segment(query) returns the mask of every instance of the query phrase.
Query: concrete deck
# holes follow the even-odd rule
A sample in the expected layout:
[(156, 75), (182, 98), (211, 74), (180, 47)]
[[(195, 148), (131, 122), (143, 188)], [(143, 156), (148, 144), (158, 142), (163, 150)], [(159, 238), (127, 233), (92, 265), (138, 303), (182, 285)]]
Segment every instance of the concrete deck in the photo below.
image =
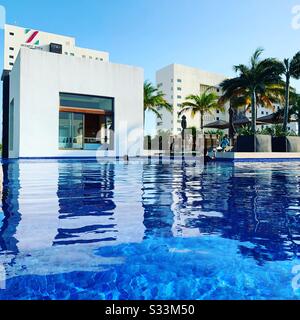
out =
[(216, 161), (228, 161), (239, 162), (254, 161), (258, 162), (259, 161), (263, 162), (272, 161), (274, 162), (279, 161), (299, 161), (300, 163), (300, 153), (248, 153), (226, 152), (218, 152), (216, 155)]

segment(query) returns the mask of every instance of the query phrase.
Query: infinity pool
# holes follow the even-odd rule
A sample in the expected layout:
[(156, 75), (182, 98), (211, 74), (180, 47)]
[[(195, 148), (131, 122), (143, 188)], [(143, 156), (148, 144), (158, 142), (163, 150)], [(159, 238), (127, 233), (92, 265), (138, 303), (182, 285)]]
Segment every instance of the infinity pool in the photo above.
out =
[(0, 289), (0, 299), (218, 299), (300, 299), (299, 279), (300, 260), (300, 163), (277, 163), (209, 164), (202, 167), (191, 162), (170, 164), (144, 161), (127, 163), (68, 160), (8, 162), (2, 165), (3, 172), (2, 209), (0, 213)]

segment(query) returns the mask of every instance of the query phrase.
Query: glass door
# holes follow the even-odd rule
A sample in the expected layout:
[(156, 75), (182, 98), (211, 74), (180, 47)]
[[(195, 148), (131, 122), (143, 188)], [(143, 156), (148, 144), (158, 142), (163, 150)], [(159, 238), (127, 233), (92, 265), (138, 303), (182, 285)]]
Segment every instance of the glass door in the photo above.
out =
[(83, 114), (78, 113), (60, 112), (59, 117), (59, 149), (73, 149), (78, 150), (83, 149), (83, 130), (84, 118)]
[(79, 113), (73, 113), (72, 126), (72, 149), (83, 149), (83, 133), (84, 115)]

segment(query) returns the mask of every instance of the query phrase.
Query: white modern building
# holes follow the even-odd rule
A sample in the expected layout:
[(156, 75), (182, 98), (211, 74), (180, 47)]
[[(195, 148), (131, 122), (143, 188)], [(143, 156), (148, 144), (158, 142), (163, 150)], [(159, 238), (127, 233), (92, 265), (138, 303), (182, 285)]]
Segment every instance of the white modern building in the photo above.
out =
[[(182, 131), (181, 126), (181, 117), (177, 116), (181, 109), (181, 104), (185, 101), (187, 96), (193, 94), (197, 95), (204, 92), (210, 87), (219, 94), (221, 94), (219, 84), (227, 78), (222, 75), (204, 71), (184, 65), (176, 64), (172, 64), (156, 72), (156, 81), (159, 88), (165, 95), (166, 100), (173, 106), (173, 113), (161, 109), (162, 119), (157, 119), (157, 130), (170, 130), (175, 135), (179, 134)], [(219, 120), (229, 121), (228, 109), (223, 112), (217, 110), (211, 115), (207, 114), (204, 118), (204, 124), (206, 124)], [(200, 128), (200, 115), (196, 115), (193, 119), (189, 113), (186, 113), (188, 127), (195, 127)]]
[(122, 155), (136, 156), (143, 155), (143, 88), (144, 74), (142, 68), (110, 63), (108, 53), (75, 47), (75, 39), (67, 37), (6, 25), (5, 30), (5, 69), (2, 76), (3, 84), (3, 137), (4, 157), (14, 158), (67, 157), (124, 156)]
[[(173, 135), (177, 135), (182, 132), (181, 123), (181, 118), (178, 114), (181, 110), (181, 104), (185, 101), (187, 96), (193, 94), (198, 95), (206, 90), (210, 87), (219, 95), (221, 95), (220, 83), (227, 78), (224, 75), (203, 71), (196, 68), (178, 64), (173, 64), (160, 69), (156, 74), (156, 80), (158, 88), (165, 94), (165, 98), (173, 107), (173, 112), (171, 113), (161, 108), (160, 112), (163, 119), (157, 119), (157, 123), (156, 125), (157, 131), (170, 131)], [(220, 120), (229, 121), (229, 102), (225, 107), (225, 113), (218, 110), (204, 116), (204, 125)], [(270, 115), (275, 112), (283, 108), (280, 104), (275, 104), (273, 109), (269, 109), (264, 107), (259, 107), (257, 113), (258, 118)], [(190, 113), (186, 113), (188, 127), (195, 127), (200, 129), (200, 115), (198, 114), (193, 118)], [(288, 129), (295, 132), (298, 132), (298, 124), (295, 122), (290, 122)], [(244, 115), (251, 120), (251, 111), (247, 110)], [(260, 130), (271, 125), (266, 124), (259, 126)]]

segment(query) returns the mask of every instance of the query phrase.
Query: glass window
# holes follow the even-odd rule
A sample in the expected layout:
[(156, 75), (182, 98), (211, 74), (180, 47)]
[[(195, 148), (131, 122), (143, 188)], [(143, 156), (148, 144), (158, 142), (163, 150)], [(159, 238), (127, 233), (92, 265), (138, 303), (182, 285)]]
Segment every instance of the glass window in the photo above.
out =
[(86, 109), (93, 109), (106, 111), (111, 112), (113, 112), (113, 98), (100, 97), (94, 96), (78, 95), (74, 94), (62, 93), (60, 95), (60, 106), (63, 107), (77, 108)]
[(59, 117), (59, 147), (62, 149), (83, 149), (83, 114), (76, 113), (60, 112)]
[(182, 80), (181, 79), (177, 79), (178, 84), (179, 83), (182, 83)]
[(13, 47), (9, 47), (10, 52), (11, 51), (14, 51), (14, 48)]
[(14, 100), (12, 100), (10, 104), (9, 113), (9, 150), (12, 151), (14, 150)]
[(14, 66), (14, 63), (10, 62), (9, 64), (10, 66)]
[(12, 32), (9, 33), (10, 36), (14, 36), (14, 33)]
[(9, 57), (10, 59), (14, 59), (14, 56), (10, 55)]
[[(113, 98), (108, 98), (102, 97), (70, 94), (60, 93), (60, 100), (59, 131), (59, 145), (60, 149), (89, 150), (96, 150), (100, 148), (104, 150), (113, 150), (114, 143), (114, 132), (113, 134), (114, 125)], [(68, 110), (70, 107), (70, 113)]]

